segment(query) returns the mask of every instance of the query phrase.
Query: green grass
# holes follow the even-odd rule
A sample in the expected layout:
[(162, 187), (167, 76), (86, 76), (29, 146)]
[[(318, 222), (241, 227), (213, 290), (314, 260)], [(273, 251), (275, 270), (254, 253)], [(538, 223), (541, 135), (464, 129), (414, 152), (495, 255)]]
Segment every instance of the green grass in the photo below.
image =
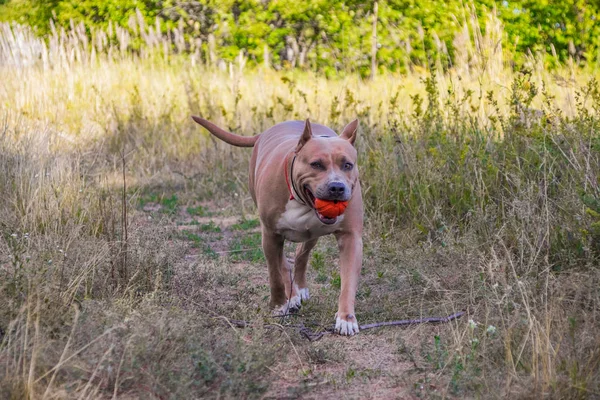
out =
[(172, 196), (166, 197), (161, 198), (160, 203), (163, 207), (161, 211), (168, 214), (173, 214), (177, 211), (178, 203), (178, 198), (176, 194), (173, 194)]
[(210, 221), (209, 223), (204, 224), (200, 224), (200, 226), (199, 227), (202, 232), (207, 232), (216, 233), (221, 232), (221, 230), (219, 226), (214, 223), (214, 221)]
[(234, 230), (250, 230), (260, 226), (260, 223), (258, 219), (241, 219), (243, 220), (238, 223), (233, 225), (232, 228)]
[(201, 236), (197, 234), (186, 230), (181, 232), (183, 238), (186, 240), (192, 241), (194, 247), (200, 247), (205, 241), (205, 239)]
[(200, 217), (205, 216), (208, 214), (203, 206), (198, 206), (196, 207), (187, 207), (186, 210), (191, 216), (198, 216)]
[(179, 200), (177, 194), (160, 194), (151, 192), (153, 193), (144, 194), (138, 198), (138, 206), (141, 210), (145, 206), (149, 204), (155, 204), (160, 205), (160, 212), (171, 215), (175, 213), (179, 205)]
[(229, 251), (230, 251), (230, 259), (233, 261), (243, 261), (241, 260), (249, 261), (254, 263), (259, 262), (265, 262), (264, 254), (261, 247), (261, 233), (251, 233), (249, 234), (244, 234), (241, 236), (232, 240)]
[(310, 265), (317, 273), (316, 282), (321, 283), (326, 283), (329, 279), (325, 265), (325, 258), (323, 254), (317, 250), (314, 250), (311, 255)]
[[(212, 249), (211, 242), (215, 240), (221, 240), (223, 237), (216, 237), (212, 235), (199, 234), (188, 230), (183, 230), (180, 235), (182, 239), (191, 242), (191, 247), (201, 249), (204, 256), (213, 259), (218, 257), (218, 254)], [(201, 232), (216, 233), (220, 232), (220, 229), (214, 230), (207, 230), (201, 229)]]

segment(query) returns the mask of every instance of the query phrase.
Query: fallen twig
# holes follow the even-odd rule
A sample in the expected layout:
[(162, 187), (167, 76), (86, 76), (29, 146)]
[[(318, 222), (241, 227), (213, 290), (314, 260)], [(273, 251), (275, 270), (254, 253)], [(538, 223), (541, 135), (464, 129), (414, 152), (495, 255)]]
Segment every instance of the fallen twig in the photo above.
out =
[[(380, 322), (362, 325), (359, 326), (360, 331), (387, 326), (407, 326), (430, 323), (431, 324), (447, 323), (457, 319), (465, 315), (466, 311), (461, 311), (445, 317), (430, 317), (415, 319), (411, 319), (395, 321)], [(299, 333), (310, 341), (316, 341), (320, 339), (325, 335), (334, 333), (334, 328), (333, 326), (326, 328), (319, 332), (315, 332), (302, 324), (296, 324), (294, 325), (287, 325), (288, 327), (297, 328), (299, 329)], [(222, 317), (219, 318), (226, 320), (231, 325), (240, 328), (252, 326), (252, 323), (242, 320), (232, 320)], [(280, 328), (282, 326), (278, 324), (265, 324), (264, 327), (271, 327), (276, 326)]]

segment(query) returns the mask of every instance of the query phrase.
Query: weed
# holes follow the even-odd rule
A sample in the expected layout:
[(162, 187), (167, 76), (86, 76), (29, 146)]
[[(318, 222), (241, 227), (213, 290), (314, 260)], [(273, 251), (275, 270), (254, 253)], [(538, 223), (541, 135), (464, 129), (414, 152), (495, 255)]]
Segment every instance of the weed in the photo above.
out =
[(257, 219), (243, 219), (243, 220), (236, 224), (232, 225), (231, 229), (234, 230), (250, 230), (255, 228), (259, 226), (260, 224), (259, 220)]
[(204, 207), (202, 206), (198, 206), (196, 207), (187, 207), (186, 210), (189, 215), (193, 216), (197, 216), (202, 217), (207, 215), (207, 213)]
[(333, 288), (340, 289), (341, 287), (341, 277), (339, 272), (335, 271), (334, 271), (330, 280), (331, 284)]
[(205, 242), (204, 238), (197, 234), (190, 231), (185, 230), (181, 232), (181, 233), (184, 239), (188, 240), (193, 242), (193, 247), (201, 247), (201, 245)]
[(181, 237), (185, 240), (192, 241), (192, 248), (198, 248), (202, 250), (203, 255), (209, 258), (215, 258), (219, 256), (212, 248), (209, 242), (209, 238), (206, 238), (193, 232), (187, 230), (181, 231)]
[(264, 262), (265, 260), (261, 245), (261, 233), (255, 233), (251, 234), (245, 234), (231, 241), (230, 250), (230, 259), (233, 261), (240, 261), (244, 260), (252, 262)]
[(143, 208), (146, 204), (151, 203), (158, 203), (159, 201), (159, 195), (155, 193), (151, 193), (146, 195), (138, 197), (138, 204), (139, 208)]
[(199, 227), (202, 232), (206, 232), (215, 233), (221, 232), (221, 228), (212, 221), (208, 222), (210, 223), (205, 224), (201, 224)]
[(329, 280), (328, 273), (325, 267), (325, 258), (324, 254), (317, 249), (314, 249), (311, 255), (311, 259), (310, 264), (313, 269), (317, 272), (316, 282), (321, 283), (325, 283)]
[(168, 214), (173, 214), (177, 211), (178, 203), (178, 198), (176, 194), (173, 194), (172, 196), (166, 197), (161, 198), (160, 203), (163, 207), (161, 211)]

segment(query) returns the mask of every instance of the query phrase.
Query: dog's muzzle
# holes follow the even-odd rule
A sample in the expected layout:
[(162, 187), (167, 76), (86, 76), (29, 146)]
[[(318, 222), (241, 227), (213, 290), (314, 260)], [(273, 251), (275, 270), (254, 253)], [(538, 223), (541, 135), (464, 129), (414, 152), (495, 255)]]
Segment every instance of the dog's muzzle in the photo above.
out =
[(316, 192), (318, 195), (313, 194), (308, 185), (304, 185), (304, 197), (308, 200), (308, 204), (315, 212), (318, 218), (323, 224), (330, 225), (335, 224), (339, 217), (330, 218), (325, 216), (318, 212), (315, 206), (315, 200), (318, 199), (329, 201), (348, 201), (351, 196), (351, 192), (345, 184), (341, 182), (331, 182), (323, 188), (318, 188)]

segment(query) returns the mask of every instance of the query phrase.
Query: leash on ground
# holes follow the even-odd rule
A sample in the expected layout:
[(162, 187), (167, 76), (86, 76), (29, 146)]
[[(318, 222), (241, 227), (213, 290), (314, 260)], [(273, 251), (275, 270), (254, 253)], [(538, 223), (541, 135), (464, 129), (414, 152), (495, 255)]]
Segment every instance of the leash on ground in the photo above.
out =
[[(428, 317), (416, 319), (410, 319), (394, 321), (380, 322), (362, 325), (359, 326), (359, 331), (361, 331), (388, 326), (404, 326), (404, 327), (423, 324), (437, 324), (448, 323), (465, 315), (467, 311), (462, 311), (443, 317)], [(311, 342), (320, 340), (323, 336), (335, 333), (334, 332), (334, 326), (326, 327), (320, 326), (321, 331), (314, 331), (303, 324), (294, 324), (285, 326), (298, 329), (299, 333)], [(252, 327), (253, 323), (246, 321), (229, 319), (220, 315), (218, 318), (223, 320), (229, 324), (236, 327), (241, 328)], [(280, 328), (283, 326), (279, 324), (264, 324), (265, 328), (275, 327)]]

